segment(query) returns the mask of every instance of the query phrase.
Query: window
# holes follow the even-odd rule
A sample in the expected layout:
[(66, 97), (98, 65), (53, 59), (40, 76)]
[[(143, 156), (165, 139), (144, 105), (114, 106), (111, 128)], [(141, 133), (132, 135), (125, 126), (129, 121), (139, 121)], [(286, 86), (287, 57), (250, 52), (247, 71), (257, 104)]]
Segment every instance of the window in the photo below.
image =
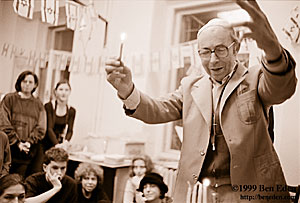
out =
[[(178, 7), (174, 8), (175, 22), (174, 44), (180, 44), (182, 48), (186, 45), (189, 46), (193, 42), (194, 45), (197, 37), (197, 33), (200, 28), (210, 20), (217, 17), (224, 18), (230, 22), (234, 22), (239, 21), (248, 20), (248, 14), (244, 10), (240, 9), (237, 5), (230, 2), (224, 2), (220, 2), (198, 3), (198, 5)], [(181, 138), (182, 131), (181, 127), (182, 125), (182, 121), (176, 121), (166, 126), (165, 133), (165, 139), (164, 144), (166, 152), (170, 152), (178, 154), (181, 147)], [(171, 87), (170, 92), (178, 88), (180, 84), (181, 79), (186, 76), (192, 64), (192, 59), (189, 57), (183, 57), (184, 61), (183, 66), (175, 70), (171, 77)], [(249, 59), (249, 55), (241, 54), (241, 59), (242, 57), (246, 64)]]

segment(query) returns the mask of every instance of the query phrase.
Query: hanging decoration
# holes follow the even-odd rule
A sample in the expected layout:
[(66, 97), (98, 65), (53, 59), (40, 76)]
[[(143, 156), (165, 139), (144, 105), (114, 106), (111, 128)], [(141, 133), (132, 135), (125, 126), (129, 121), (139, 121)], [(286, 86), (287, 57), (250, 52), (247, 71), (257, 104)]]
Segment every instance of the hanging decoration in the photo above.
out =
[(66, 0), (65, 2), (65, 6), (67, 21), (67, 28), (74, 30), (76, 29), (77, 25), (77, 19), (79, 18), (81, 10), (81, 6), (75, 2), (74, 1), (70, 1)]
[(59, 11), (59, 0), (41, 0), (41, 14), (42, 22), (44, 22), (55, 25), (56, 26), (58, 25)]
[(91, 40), (94, 29), (96, 25), (95, 24), (98, 18), (96, 12), (94, 8), (94, 4), (89, 4), (89, 5), (82, 7), (81, 6), (80, 12), (78, 17), (78, 21), (79, 39), (82, 45), (85, 60), (89, 60), (87, 58), (87, 49), (88, 45)]
[(26, 18), (32, 19), (34, 10), (34, 0), (14, 0), (13, 3), (13, 7), (15, 12), (19, 15)]
[(300, 7), (298, 6), (296, 6), (291, 12), (290, 17), (288, 21), (283, 29), (283, 31), (291, 42), (296, 43), (300, 43)]

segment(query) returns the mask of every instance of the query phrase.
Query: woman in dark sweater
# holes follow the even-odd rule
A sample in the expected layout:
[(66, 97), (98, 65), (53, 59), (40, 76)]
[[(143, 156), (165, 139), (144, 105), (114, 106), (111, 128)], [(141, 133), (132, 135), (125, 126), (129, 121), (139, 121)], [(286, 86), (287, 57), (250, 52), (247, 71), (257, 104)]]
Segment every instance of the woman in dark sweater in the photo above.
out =
[(99, 166), (94, 164), (86, 163), (80, 163), (75, 172), (75, 178), (78, 182), (77, 188), (78, 194), (77, 193), (78, 197), (77, 203), (99, 203), (110, 202), (108, 197), (105, 192), (102, 185), (103, 179), (103, 169)]
[(3, 130), (7, 134), (9, 141), (12, 160), (10, 171), (10, 173), (17, 173), (25, 177), (26, 177), (40, 170), (38, 166), (35, 164), (35, 160), (39, 160), (41, 145), (41, 140), (45, 137), (46, 123), (46, 115), (44, 107), (40, 100), (33, 95), (38, 85), (38, 78), (36, 74), (31, 71), (24, 71), (19, 75), (15, 84), (16, 92), (6, 94), (1, 103), (1, 110), (3, 114), (0, 120), (0, 130)]
[(71, 87), (68, 81), (65, 80), (58, 82), (54, 90), (55, 97), (55, 101), (50, 101), (44, 105), (45, 107), (47, 115), (47, 129), (45, 138), (43, 141), (44, 149), (45, 151), (54, 146), (61, 143), (70, 141), (73, 134), (73, 126), (76, 113), (76, 109), (68, 105), (68, 99), (71, 91)]

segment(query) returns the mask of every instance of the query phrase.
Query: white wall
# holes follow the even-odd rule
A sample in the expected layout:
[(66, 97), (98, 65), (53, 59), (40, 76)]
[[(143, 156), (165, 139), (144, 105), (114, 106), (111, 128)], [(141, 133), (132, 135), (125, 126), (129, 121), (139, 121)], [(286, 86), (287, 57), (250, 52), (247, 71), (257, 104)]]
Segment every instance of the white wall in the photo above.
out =
[[(74, 143), (87, 143), (90, 147), (94, 141), (102, 138), (94, 138), (87, 136), (91, 133), (97, 136), (105, 137), (106, 136), (120, 138), (120, 144), (123, 144), (122, 139), (131, 139), (144, 141), (147, 137), (147, 133), (143, 129), (144, 123), (125, 116), (122, 106), (123, 105), (112, 86), (106, 81), (105, 74), (99, 77), (93, 76), (87, 76), (81, 73), (71, 73), (71, 82), (74, 87), (72, 91), (71, 100), (77, 110), (76, 122), (74, 138)], [(109, 21), (108, 32), (107, 46), (104, 51), (99, 43), (99, 38), (103, 34), (99, 33), (98, 37), (92, 38), (88, 52), (89, 54), (98, 53), (102, 53), (111, 56), (118, 56), (120, 43), (120, 35), (123, 31), (127, 33), (127, 38), (124, 45), (124, 56), (129, 53), (134, 52), (150, 52), (150, 47), (152, 23), (152, 14), (154, 1), (95, 1), (96, 7), (103, 8), (100, 14)], [(133, 76), (134, 82), (140, 89), (144, 90), (145, 86), (146, 78), (138, 76)], [(82, 51), (81, 42), (74, 40), (73, 53), (76, 55)], [(109, 150), (116, 153), (121, 152), (123, 148), (119, 146), (114, 141), (115, 145), (109, 146)], [(75, 32), (75, 39), (78, 39), (79, 32)], [(97, 150), (93, 146), (92, 150)]]
[[(299, 117), (300, 115), (300, 105), (299, 82), (298, 84), (296, 92), (291, 99), (287, 101), (283, 104), (275, 107), (275, 146), (280, 158), (288, 184), (293, 184), (298, 185), (300, 182), (300, 121)], [(296, 71), (299, 81), (300, 70), (299, 71), (300, 57), (300, 45), (294, 45), (289, 42), (283, 32), (282, 29), (286, 24), (288, 20), (291, 10), (297, 6), (300, 6), (299, 1), (285, 1), (259, 1), (260, 6), (266, 14), (268, 18), (280, 41), (285, 48), (289, 50), (294, 57), (297, 63)]]

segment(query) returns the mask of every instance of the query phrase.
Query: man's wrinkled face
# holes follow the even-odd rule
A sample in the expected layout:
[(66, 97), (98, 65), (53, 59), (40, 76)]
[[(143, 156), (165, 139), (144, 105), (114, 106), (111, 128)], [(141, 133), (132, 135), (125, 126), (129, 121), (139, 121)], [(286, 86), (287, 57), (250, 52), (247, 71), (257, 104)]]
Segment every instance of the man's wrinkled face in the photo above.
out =
[(232, 44), (233, 40), (231, 36), (231, 32), (223, 27), (219, 26), (211, 26), (202, 31), (198, 37), (197, 42), (198, 40), (198, 52), (201, 52), (201, 50), (211, 50), (215, 51), (217, 47), (224, 47), (228, 53), (226, 56), (217, 56), (215, 52), (211, 53), (210, 57), (200, 57), (204, 68), (209, 75), (214, 79), (219, 82), (223, 80), (233, 69), (234, 64), (236, 57), (235, 44)]

